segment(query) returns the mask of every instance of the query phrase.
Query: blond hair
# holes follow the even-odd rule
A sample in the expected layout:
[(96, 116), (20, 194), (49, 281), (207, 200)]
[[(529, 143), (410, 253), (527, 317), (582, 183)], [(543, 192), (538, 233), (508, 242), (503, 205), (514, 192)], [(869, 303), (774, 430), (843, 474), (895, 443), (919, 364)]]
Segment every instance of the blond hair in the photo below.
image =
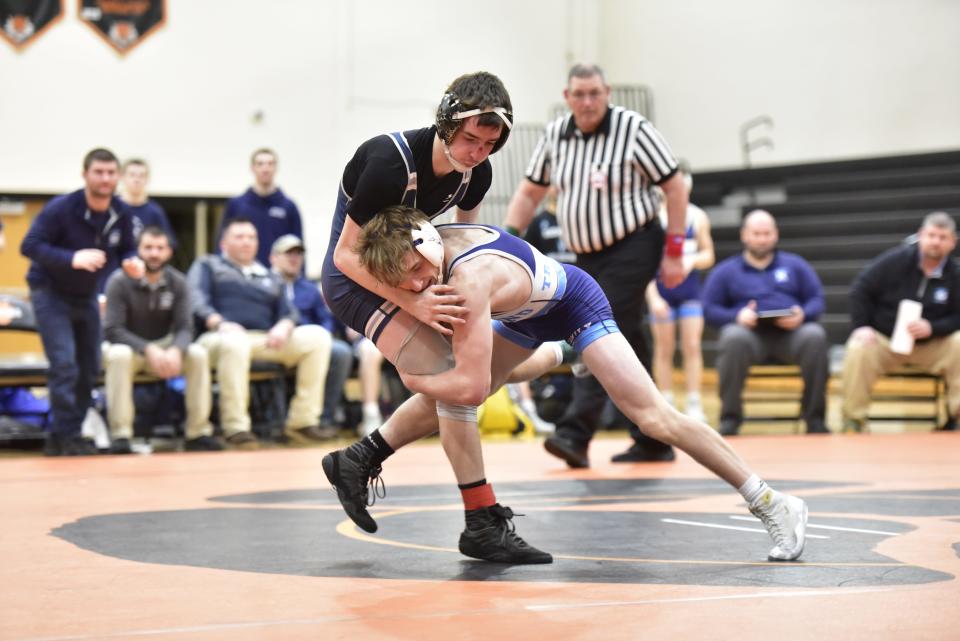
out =
[(380, 211), (368, 222), (362, 228), (355, 251), (359, 257), (360, 264), (379, 281), (393, 287), (397, 287), (407, 275), (404, 262), (406, 255), (413, 247), (411, 230), (422, 222), (428, 222), (429, 218), (422, 212), (414, 208), (399, 205), (388, 207)]

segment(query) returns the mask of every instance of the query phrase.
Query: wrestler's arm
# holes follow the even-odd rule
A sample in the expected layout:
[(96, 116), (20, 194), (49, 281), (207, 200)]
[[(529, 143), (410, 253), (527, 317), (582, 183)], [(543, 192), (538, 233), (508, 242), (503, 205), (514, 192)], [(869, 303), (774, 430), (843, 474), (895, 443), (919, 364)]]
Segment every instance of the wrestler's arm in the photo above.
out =
[(444, 325), (458, 326), (465, 321), (459, 316), (467, 311), (461, 305), (464, 297), (454, 292), (453, 288), (446, 285), (435, 285), (424, 292), (418, 293), (393, 287), (379, 281), (360, 264), (359, 257), (355, 250), (362, 228), (347, 215), (345, 219), (342, 232), (334, 251), (334, 264), (349, 278), (369, 291), (399, 306), (425, 324), (445, 335), (453, 334), (451, 328)]
[(478, 406), (490, 395), (493, 336), (491, 325), (491, 282), (483, 272), (468, 273), (466, 269), (461, 268), (454, 283), (458, 291), (464, 292), (466, 299), (464, 304), (471, 312), (463, 325), (457, 328), (453, 335), (452, 348), (455, 361), (455, 367), (438, 374), (417, 375), (400, 372), (403, 382), (411, 391), (422, 393), (438, 401), (460, 405)]

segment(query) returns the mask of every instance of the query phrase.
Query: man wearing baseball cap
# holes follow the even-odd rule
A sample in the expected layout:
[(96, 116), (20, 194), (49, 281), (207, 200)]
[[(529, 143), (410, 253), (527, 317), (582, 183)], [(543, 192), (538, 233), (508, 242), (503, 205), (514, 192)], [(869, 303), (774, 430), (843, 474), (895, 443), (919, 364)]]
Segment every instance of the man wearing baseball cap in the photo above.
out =
[(324, 400), (319, 426), (308, 434), (316, 439), (336, 438), (338, 430), (335, 424), (335, 416), (345, 383), (350, 373), (353, 361), (352, 349), (349, 343), (336, 336), (342, 335), (342, 325), (328, 309), (316, 284), (303, 276), (303, 270), (305, 249), (302, 240), (294, 234), (285, 234), (277, 239), (271, 247), (270, 262), (273, 271), (281, 277), (284, 283), (287, 300), (299, 313), (298, 325), (315, 325), (325, 328), (332, 338), (329, 364), (324, 387)]

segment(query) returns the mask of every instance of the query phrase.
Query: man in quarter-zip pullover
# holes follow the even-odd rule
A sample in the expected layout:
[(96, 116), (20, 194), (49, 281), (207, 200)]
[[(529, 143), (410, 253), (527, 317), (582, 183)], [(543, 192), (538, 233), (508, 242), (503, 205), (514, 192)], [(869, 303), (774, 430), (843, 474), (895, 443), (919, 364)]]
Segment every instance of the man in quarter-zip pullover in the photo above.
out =
[(48, 388), (54, 422), (47, 436), (45, 454), (52, 456), (96, 454), (94, 446), (81, 438), (81, 426), (91, 402), (91, 394), (100, 366), (101, 328), (97, 297), (108, 263), (121, 264), (124, 272), (138, 279), (144, 272), (142, 261), (137, 257), (131, 218), (124, 204), (114, 196), (119, 174), (119, 163), (112, 151), (97, 148), (89, 152), (83, 162), (84, 189), (52, 199), (34, 220), (21, 245), (21, 253), (32, 261), (26, 277), (48, 366)]

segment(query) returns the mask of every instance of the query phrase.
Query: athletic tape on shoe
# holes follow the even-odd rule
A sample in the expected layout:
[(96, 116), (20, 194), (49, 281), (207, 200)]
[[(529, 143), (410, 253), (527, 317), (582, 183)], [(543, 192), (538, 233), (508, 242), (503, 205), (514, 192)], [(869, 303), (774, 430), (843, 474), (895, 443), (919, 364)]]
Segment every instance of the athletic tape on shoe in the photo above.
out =
[(412, 227), (411, 232), (414, 248), (432, 264), (438, 268), (442, 268), (444, 254), (443, 247), (443, 243), (438, 231), (431, 223), (424, 221), (419, 223), (419, 227)]

